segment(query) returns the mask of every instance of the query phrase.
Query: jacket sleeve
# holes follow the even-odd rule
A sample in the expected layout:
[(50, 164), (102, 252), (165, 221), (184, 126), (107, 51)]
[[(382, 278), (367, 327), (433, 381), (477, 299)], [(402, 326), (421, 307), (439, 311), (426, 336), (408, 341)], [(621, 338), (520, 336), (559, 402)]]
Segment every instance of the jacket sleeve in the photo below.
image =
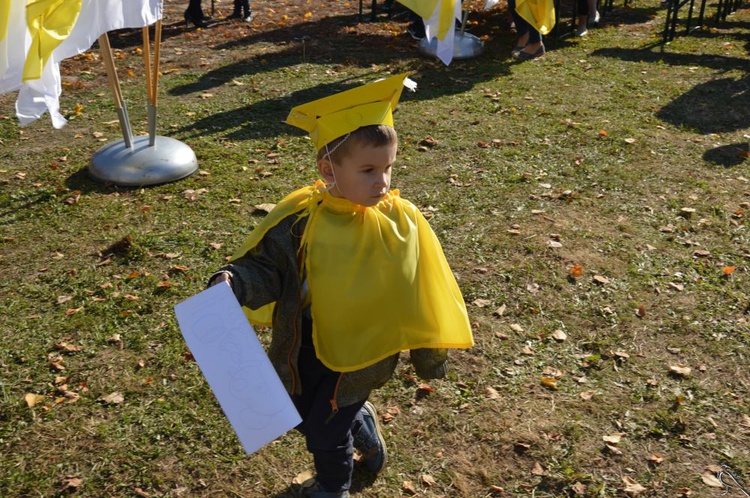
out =
[(433, 379), (442, 378), (446, 375), (448, 368), (447, 359), (448, 353), (448, 349), (431, 349), (426, 348), (422, 349), (410, 350), (410, 359), (415, 368), (416, 374), (421, 378), (426, 380)]
[(268, 231), (258, 245), (251, 249), (244, 255), (223, 267), (215, 274), (211, 278), (222, 272), (230, 274), (234, 293), (241, 305), (253, 309), (257, 309), (271, 302), (278, 301), (281, 297), (287, 272), (296, 272), (295, 230), (289, 217)]

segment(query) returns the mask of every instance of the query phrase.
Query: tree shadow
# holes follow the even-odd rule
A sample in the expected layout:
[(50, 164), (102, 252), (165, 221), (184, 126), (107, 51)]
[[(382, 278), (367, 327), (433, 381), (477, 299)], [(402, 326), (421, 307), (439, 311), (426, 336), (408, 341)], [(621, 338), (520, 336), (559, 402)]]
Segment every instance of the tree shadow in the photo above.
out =
[(703, 155), (703, 159), (707, 162), (718, 166), (731, 167), (737, 166), (748, 161), (748, 157), (750, 157), (750, 144), (746, 143), (737, 143), (735, 144), (730, 144), (717, 147), (707, 150)]
[[(455, 72), (455, 68), (469, 65), (472, 61), (456, 61), (446, 68), (435, 59), (419, 56), (415, 42), (406, 34), (396, 34), (386, 31), (374, 33), (359, 33), (352, 27), (358, 23), (358, 14), (326, 17), (322, 19), (252, 34), (241, 39), (218, 44), (212, 48), (219, 51), (263, 43), (275, 43), (284, 48), (270, 53), (260, 53), (234, 63), (220, 67), (202, 74), (196, 81), (172, 88), (167, 93), (177, 96), (206, 91), (222, 86), (234, 79), (293, 66), (300, 63), (343, 64), (368, 68), (374, 65), (391, 65), (401, 63), (413, 66), (417, 71), (426, 67), (441, 66), (446, 73)], [(482, 57), (494, 53), (491, 39)], [(498, 73), (508, 72), (507, 65), (499, 64)]]
[(738, 70), (750, 73), (750, 59), (744, 58), (710, 54), (695, 54), (673, 53), (666, 52), (660, 41), (641, 48), (635, 49), (613, 48), (604, 48), (593, 51), (592, 56), (615, 58), (625, 61), (636, 62), (662, 62), (669, 65), (700, 66), (723, 71)]
[[(206, 92), (241, 78), (297, 65), (301, 62), (312, 64), (338, 64), (368, 68), (387, 65), (389, 72), (407, 72), (419, 85), (417, 93), (403, 92), (402, 100), (430, 100), (441, 96), (465, 92), (479, 83), (510, 73), (511, 62), (503, 55), (508, 52), (500, 46), (507, 44), (502, 35), (486, 38), (484, 54), (475, 59), (457, 60), (447, 67), (435, 58), (420, 55), (414, 42), (407, 34), (379, 33), (358, 33), (349, 27), (359, 18), (356, 14), (327, 17), (320, 20), (272, 30), (214, 46), (217, 51), (263, 43), (276, 42), (282, 49), (271, 53), (260, 53), (202, 74), (194, 81), (169, 89), (168, 94), (180, 96), (200, 92)], [(174, 131), (189, 139), (231, 129), (225, 138), (234, 141), (272, 137), (291, 132), (291, 128), (283, 123), (290, 109), (301, 104), (358, 86), (363, 79), (372, 80), (385, 75), (384, 69), (330, 83), (314, 86), (237, 108), (214, 113)], [(476, 30), (491, 29), (486, 22)]]
[(679, 126), (685, 126), (694, 129), (703, 134), (729, 132), (750, 127), (750, 78), (750, 74), (739, 79), (729, 78), (716, 79), (697, 85), (690, 90), (663, 107), (655, 115), (666, 122)]

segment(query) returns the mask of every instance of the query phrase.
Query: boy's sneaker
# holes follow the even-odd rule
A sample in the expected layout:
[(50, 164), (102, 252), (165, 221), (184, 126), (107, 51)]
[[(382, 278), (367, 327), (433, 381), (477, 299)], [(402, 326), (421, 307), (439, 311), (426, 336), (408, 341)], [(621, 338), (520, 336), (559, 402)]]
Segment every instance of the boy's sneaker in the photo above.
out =
[(307, 489), (303, 495), (306, 498), (350, 498), (350, 495), (348, 491), (335, 492), (331, 492), (320, 490), (316, 483), (314, 487)]
[(252, 12), (248, 12), (242, 20), (243, 20), (243, 22), (250, 22), (253, 20), (254, 16)]
[(367, 471), (377, 475), (385, 466), (387, 462), (387, 452), (375, 407), (367, 400), (360, 410), (363, 417), (363, 424), (359, 431), (353, 435), (354, 440), (353, 444), (355, 449), (357, 449), (361, 455), (361, 461)]

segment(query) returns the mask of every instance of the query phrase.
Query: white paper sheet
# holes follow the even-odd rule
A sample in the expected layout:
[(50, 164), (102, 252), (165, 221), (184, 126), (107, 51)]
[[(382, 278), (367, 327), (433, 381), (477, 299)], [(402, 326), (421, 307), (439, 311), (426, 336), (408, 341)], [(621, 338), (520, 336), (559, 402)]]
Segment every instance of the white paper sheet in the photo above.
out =
[(179, 325), (186, 342), (247, 453), (253, 453), (300, 423), (301, 419), (267, 356), (252, 327), (247, 320), (228, 283), (220, 283), (176, 305), (175, 311)]

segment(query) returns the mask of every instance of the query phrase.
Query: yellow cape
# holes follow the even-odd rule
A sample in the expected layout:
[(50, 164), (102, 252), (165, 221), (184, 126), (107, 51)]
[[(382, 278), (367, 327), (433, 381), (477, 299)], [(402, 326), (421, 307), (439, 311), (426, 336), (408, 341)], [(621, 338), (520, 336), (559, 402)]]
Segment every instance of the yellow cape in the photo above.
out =
[(554, 0), (517, 0), (516, 5), (516, 12), (525, 20), (543, 35), (547, 35), (551, 31), (555, 24), (555, 13)]
[[(313, 338), (318, 358), (331, 370), (343, 372), (359, 370), (403, 350), (422, 348), (465, 348), (473, 346), (473, 339), (464, 301), (438, 241), (427, 221), (413, 204), (401, 198), (397, 190), (392, 191), (375, 207), (364, 207), (326, 193), (321, 181), (314, 186), (297, 190), (282, 200), (250, 235), (234, 258), (242, 256), (259, 242), (267, 231), (288, 216), (296, 213), (309, 216), (302, 240), (302, 248), (310, 294), (313, 323)], [(269, 325), (272, 307), (267, 306), (256, 310), (246, 310), (252, 322)]]

